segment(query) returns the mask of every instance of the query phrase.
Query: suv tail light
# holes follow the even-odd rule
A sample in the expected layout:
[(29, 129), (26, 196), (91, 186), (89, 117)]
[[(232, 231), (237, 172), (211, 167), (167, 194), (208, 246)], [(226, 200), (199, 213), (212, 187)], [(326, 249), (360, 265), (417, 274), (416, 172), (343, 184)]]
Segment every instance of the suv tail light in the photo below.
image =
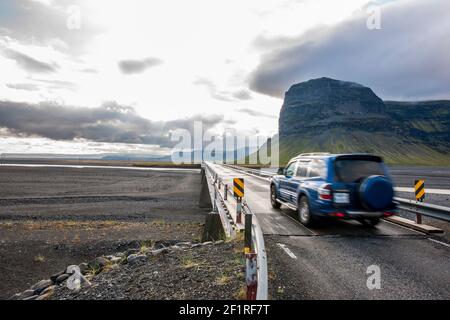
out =
[(393, 212), (383, 212), (383, 216), (386, 217), (390, 217), (395, 215), (397, 213)]
[(332, 189), (331, 184), (324, 184), (320, 186), (318, 190), (318, 198), (322, 200), (329, 201), (333, 200), (332, 199)]

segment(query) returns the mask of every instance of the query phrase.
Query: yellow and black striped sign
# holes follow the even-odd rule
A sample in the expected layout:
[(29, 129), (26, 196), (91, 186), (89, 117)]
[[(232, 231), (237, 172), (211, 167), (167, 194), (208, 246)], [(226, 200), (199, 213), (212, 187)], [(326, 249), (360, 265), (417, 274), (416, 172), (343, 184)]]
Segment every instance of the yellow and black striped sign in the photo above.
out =
[(425, 197), (425, 184), (424, 180), (415, 180), (415, 197), (417, 201), (423, 201)]
[(233, 188), (234, 196), (237, 198), (243, 198), (244, 196), (244, 179), (242, 178), (234, 178), (233, 181)]

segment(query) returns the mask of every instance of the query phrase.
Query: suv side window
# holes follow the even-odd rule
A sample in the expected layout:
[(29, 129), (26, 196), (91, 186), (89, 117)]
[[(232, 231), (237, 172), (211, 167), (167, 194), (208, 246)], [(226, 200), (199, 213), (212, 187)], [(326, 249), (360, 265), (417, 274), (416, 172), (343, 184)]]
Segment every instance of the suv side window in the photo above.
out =
[(293, 162), (289, 164), (285, 171), (285, 175), (288, 176), (294, 176), (296, 163), (297, 162)]
[(300, 161), (298, 166), (296, 176), (299, 177), (307, 177), (308, 166), (309, 162), (301, 161)]
[(324, 162), (323, 160), (315, 159), (310, 162), (308, 173), (308, 177), (320, 177), (325, 178), (326, 171), (326, 167)]

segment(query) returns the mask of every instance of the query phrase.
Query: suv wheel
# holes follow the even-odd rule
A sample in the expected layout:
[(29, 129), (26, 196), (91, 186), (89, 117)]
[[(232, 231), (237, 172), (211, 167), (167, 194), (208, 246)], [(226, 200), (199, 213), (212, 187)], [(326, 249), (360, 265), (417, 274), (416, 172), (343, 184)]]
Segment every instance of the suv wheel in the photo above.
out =
[(309, 227), (312, 223), (312, 219), (309, 205), (308, 201), (308, 197), (302, 196), (299, 202), (298, 210), (299, 218), (300, 222), (304, 225)]
[(272, 208), (277, 209), (278, 209), (282, 206), (281, 205), (277, 200), (276, 195), (276, 189), (275, 185), (271, 185), (271, 192), (270, 197)]

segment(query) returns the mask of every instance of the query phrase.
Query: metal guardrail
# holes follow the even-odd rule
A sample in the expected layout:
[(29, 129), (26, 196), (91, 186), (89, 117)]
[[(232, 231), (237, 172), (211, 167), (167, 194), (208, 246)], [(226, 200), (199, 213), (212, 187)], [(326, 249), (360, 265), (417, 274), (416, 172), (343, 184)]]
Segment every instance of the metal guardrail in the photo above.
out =
[(219, 213), (225, 233), (227, 237), (235, 237), (235, 232), (233, 229), (232, 222), (229, 216), (230, 213), (226, 206), (225, 199), (220, 192), (220, 185), (216, 181), (216, 175), (209, 166), (205, 165), (204, 168), (206, 168), (205, 173), (208, 185), (208, 188), (210, 192), (211, 201), (213, 206), (213, 211)]
[(266, 178), (271, 178), (276, 173), (266, 171), (253, 169), (245, 168), (236, 165), (222, 164), (226, 167), (228, 167), (232, 169), (246, 173), (248, 173), (259, 177)]
[(420, 202), (396, 197), (394, 200), (397, 204), (400, 209), (408, 212), (418, 214), (429, 217), (445, 221), (450, 222), (450, 208), (442, 206)]
[[(262, 229), (261, 228), (256, 217), (244, 199), (242, 206), (242, 213), (251, 215), (251, 234), (253, 251), (256, 256), (256, 278), (257, 282), (256, 293), (256, 300), (268, 300), (268, 282), (267, 259)], [(228, 207), (226, 211), (230, 212), (234, 209), (230, 208), (234, 205), (233, 194), (228, 185), (223, 183), (223, 181), (209, 164), (205, 162), (204, 166), (209, 175), (209, 179), (213, 185), (214, 191), (210, 194), (215, 206), (220, 198), (220, 203)], [(237, 214), (232, 218), (237, 219)], [(223, 186), (223, 196), (221, 192)]]
[(258, 280), (257, 295), (257, 300), (268, 300), (268, 283), (267, 262), (267, 258), (263, 235), (262, 230), (255, 216), (246, 202), (244, 201), (243, 205), (243, 209), (246, 213), (253, 216), (252, 223), (252, 242), (254, 247), (254, 251), (257, 253), (257, 276)]

